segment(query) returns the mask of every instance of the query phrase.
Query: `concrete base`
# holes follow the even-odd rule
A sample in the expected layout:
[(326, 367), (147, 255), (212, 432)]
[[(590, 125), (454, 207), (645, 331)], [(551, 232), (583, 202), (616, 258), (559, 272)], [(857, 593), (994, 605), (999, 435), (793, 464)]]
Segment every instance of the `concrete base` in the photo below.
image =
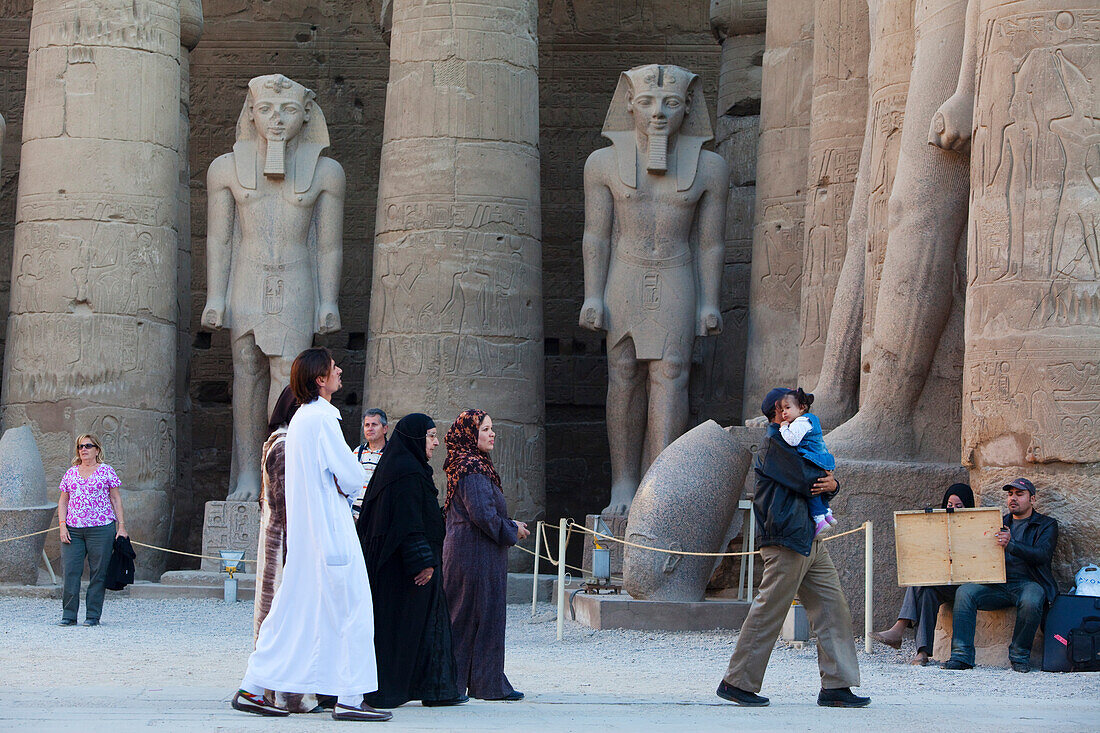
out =
[[(975, 665), (980, 666), (1009, 668), (1010, 664), (1008, 652), (1016, 617), (1015, 607), (992, 611), (978, 611), (975, 633)], [(939, 661), (945, 661), (950, 658), (953, 627), (952, 606), (945, 603), (940, 607), (934, 639), (933, 658)], [(1041, 627), (1036, 634), (1031, 653), (1031, 666), (1035, 669), (1041, 668), (1043, 653), (1043, 635)]]
[(641, 630), (692, 631), (718, 629), (740, 629), (751, 604), (747, 602), (713, 598), (698, 602), (679, 602), (636, 600), (625, 594), (589, 595), (582, 592), (572, 598), (577, 621), (595, 629), (619, 628)]

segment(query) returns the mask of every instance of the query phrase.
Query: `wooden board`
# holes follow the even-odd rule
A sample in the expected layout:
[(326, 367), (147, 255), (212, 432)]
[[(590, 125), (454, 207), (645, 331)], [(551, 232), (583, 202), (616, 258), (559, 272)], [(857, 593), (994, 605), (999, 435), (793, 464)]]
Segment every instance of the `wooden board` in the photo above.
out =
[(958, 509), (951, 513), (941, 509), (931, 512), (919, 511), (902, 511), (894, 513), (894, 520), (899, 586), (958, 585), (964, 583), (1005, 583), (1004, 550), (997, 544), (994, 536), (1002, 526), (1002, 513), (996, 508)]

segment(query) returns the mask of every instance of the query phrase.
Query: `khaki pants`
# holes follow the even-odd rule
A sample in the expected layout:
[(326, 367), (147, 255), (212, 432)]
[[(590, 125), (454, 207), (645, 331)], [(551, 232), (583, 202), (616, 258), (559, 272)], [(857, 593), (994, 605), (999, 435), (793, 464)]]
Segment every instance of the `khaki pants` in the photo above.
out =
[(859, 686), (860, 682), (850, 611), (841, 589), (835, 566), (821, 541), (813, 541), (810, 556), (805, 557), (785, 547), (767, 546), (760, 548), (764, 566), (762, 581), (742, 628), (724, 680), (730, 685), (755, 693), (760, 691), (767, 664), (785, 618), (796, 595), (806, 609), (809, 622), (818, 639), (818, 658), (822, 690)]

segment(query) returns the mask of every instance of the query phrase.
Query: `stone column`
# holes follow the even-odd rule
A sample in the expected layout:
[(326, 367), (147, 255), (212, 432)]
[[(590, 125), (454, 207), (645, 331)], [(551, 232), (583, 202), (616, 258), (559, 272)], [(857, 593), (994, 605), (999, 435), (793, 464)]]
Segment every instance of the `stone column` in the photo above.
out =
[(768, 7), (765, 54), (763, 60), (761, 110), (756, 185), (743, 414), (745, 418), (758, 417), (760, 400), (772, 386), (793, 385), (798, 374), (799, 306), (804, 231), (803, 227), (812, 84), (814, 0), (772, 0)]
[(536, 1), (503, 0), (490, 4), (461, 0), (394, 0), (392, 14), (391, 60), (381, 163), (363, 405), (383, 407), (394, 420), (414, 411), (425, 412), (437, 420), (441, 436), (459, 411), (472, 406), (486, 410), (493, 419), (497, 442), (493, 455), (513, 517), (535, 520), (544, 510), (544, 404), (539, 181)]
[[(1003, 505), (1002, 485), (1016, 476), (1027, 476), (1038, 488), (1037, 509), (1058, 519), (1061, 525), (1055, 568), (1062, 587), (1067, 587), (1076, 568), (1095, 558), (1100, 544), (1100, 519), (1094, 503), (1100, 489), (1100, 432), (1097, 428), (1100, 381), (1100, 263), (1097, 240), (1100, 212), (1093, 166), (1100, 134), (1100, 39), (1094, 3), (1038, 0), (1014, 3), (980, 1), (977, 28), (967, 27), (976, 45), (973, 58), (964, 56), (963, 74), (973, 74), (973, 137), (971, 143), (968, 287), (966, 297), (962, 457), (985, 504)], [(1015, 32), (1022, 17), (1028, 20), (1028, 33)]]
[[(160, 545), (166, 541), (175, 471), (176, 260), (179, 170), (180, 10), (176, 0), (37, 0), (32, 16), (7, 349), (4, 366), (3, 419), (6, 427), (30, 424), (40, 447), (51, 488), (71, 462), (75, 435), (94, 432), (104, 444), (105, 458), (119, 473), (128, 531), (135, 539)], [(154, 577), (165, 562), (162, 553), (141, 553), (139, 576)]]
[(764, 51), (766, 11), (766, 0), (719, 0), (710, 4), (711, 25), (722, 47), (715, 135), (715, 150), (725, 158), (730, 170), (730, 186), (726, 213), (725, 250), (721, 306), (724, 328), (716, 337), (696, 342), (702, 351), (702, 364), (693, 365), (691, 388), (692, 424), (711, 417), (723, 425), (737, 423), (743, 412), (742, 399), (752, 246), (752, 229), (756, 196), (756, 161), (760, 114), (762, 56)]
[(821, 368), (833, 299), (847, 247), (848, 221), (854, 196), (865, 127), (867, 102), (867, 72), (870, 46), (867, 0), (816, 0), (814, 22), (814, 64), (808, 171), (805, 213), (805, 231), (799, 321), (801, 335), (798, 352), (798, 383), (809, 389), (816, 384)]

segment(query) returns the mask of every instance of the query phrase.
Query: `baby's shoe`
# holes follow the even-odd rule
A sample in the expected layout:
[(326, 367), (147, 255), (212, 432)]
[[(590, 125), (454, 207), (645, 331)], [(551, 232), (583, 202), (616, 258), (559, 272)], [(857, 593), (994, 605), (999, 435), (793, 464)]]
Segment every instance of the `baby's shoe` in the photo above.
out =
[(824, 517), (825, 521), (830, 525), (836, 525), (837, 521), (832, 512), (830, 508), (826, 513)]
[(822, 518), (816, 519), (814, 539), (817, 538), (831, 530), (831, 526), (823, 515)]

